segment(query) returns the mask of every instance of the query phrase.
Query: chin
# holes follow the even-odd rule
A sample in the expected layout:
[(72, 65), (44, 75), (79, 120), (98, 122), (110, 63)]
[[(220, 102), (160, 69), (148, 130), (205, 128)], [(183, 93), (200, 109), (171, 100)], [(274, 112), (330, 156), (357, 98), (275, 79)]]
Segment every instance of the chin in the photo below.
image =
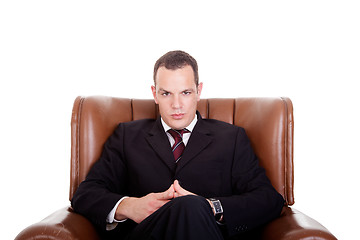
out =
[(182, 129), (186, 127), (187, 127), (186, 122), (187, 121), (179, 120), (172, 120), (169, 125), (171, 128), (176, 129)]

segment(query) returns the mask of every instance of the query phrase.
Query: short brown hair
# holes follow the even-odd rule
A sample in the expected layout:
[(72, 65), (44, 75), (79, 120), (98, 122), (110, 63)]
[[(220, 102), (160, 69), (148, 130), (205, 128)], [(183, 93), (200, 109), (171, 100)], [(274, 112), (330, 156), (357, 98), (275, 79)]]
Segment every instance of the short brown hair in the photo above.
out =
[(153, 74), (154, 83), (156, 86), (156, 76), (157, 72), (160, 67), (164, 67), (167, 69), (174, 70), (182, 68), (188, 65), (192, 67), (194, 74), (194, 78), (196, 86), (200, 85), (199, 84), (198, 66), (196, 61), (192, 56), (185, 52), (183, 51), (178, 50), (174, 51), (171, 51), (165, 54), (156, 61)]

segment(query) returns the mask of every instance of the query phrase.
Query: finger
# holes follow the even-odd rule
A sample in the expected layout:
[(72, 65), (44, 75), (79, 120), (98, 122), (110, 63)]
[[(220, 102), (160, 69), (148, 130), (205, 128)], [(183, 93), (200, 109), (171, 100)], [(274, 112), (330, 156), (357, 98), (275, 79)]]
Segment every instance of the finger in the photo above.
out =
[(174, 195), (175, 197), (187, 195), (196, 195), (188, 191), (181, 187), (178, 180), (175, 180), (174, 183), (174, 187), (175, 193)]
[(174, 193), (174, 198), (176, 198), (184, 195), (181, 195), (177, 192)]
[(175, 180), (173, 184), (174, 186), (175, 191), (177, 189), (182, 189), (182, 186), (181, 188), (180, 184), (178, 180)]
[(169, 200), (173, 198), (174, 198), (174, 188), (173, 183), (166, 191), (158, 193), (156, 193), (156, 198), (159, 200)]
[(181, 186), (178, 180), (175, 180), (173, 186), (174, 184), (174, 188), (175, 192), (179, 193), (180, 194), (186, 194), (187, 191), (181, 187)]

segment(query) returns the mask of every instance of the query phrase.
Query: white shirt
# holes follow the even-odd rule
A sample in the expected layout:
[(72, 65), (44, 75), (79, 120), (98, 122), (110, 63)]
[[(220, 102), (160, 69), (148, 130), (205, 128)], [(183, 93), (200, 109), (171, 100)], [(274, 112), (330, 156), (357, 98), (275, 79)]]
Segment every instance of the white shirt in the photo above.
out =
[[(192, 121), (186, 128), (189, 132), (183, 134), (183, 142), (185, 146), (186, 146), (191, 135), (191, 133), (197, 122), (197, 119), (196, 114), (194, 118)], [(170, 127), (164, 122), (162, 118), (161, 117), (161, 122), (164, 129), (168, 137), (169, 141), (172, 147), (175, 142), (175, 140), (168, 131), (168, 130), (172, 128)]]
[[(108, 215), (106, 220), (107, 222), (106, 230), (111, 230), (115, 229), (118, 223), (126, 221), (128, 219), (126, 219), (119, 221), (115, 219), (115, 216), (116, 210), (119, 204), (126, 198), (129, 198), (126, 196), (119, 200), (111, 211)], [(195, 113), (194, 119), (192, 121), (186, 128), (189, 132), (183, 134), (183, 142), (186, 147), (192, 132), (197, 122), (197, 117)], [(171, 136), (171, 134), (167, 132), (167, 131), (172, 128), (170, 127), (166, 124), (162, 118), (161, 117), (161, 122), (164, 129), (168, 137), (171, 147), (175, 143), (175, 139)]]

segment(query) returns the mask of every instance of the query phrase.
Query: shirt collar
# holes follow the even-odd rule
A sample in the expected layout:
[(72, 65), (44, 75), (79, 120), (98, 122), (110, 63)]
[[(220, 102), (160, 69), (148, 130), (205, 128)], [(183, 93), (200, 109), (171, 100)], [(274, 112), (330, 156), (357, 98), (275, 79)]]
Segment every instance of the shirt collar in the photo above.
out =
[[(196, 124), (198, 119), (197, 120), (197, 116), (195, 113), (194, 119), (192, 121), (186, 128), (188, 130), (191, 132), (192, 132), (194, 127), (195, 127)], [(163, 127), (166, 133), (169, 129), (170, 129), (172, 128), (168, 126), (162, 118), (161, 117), (161, 122)]]

